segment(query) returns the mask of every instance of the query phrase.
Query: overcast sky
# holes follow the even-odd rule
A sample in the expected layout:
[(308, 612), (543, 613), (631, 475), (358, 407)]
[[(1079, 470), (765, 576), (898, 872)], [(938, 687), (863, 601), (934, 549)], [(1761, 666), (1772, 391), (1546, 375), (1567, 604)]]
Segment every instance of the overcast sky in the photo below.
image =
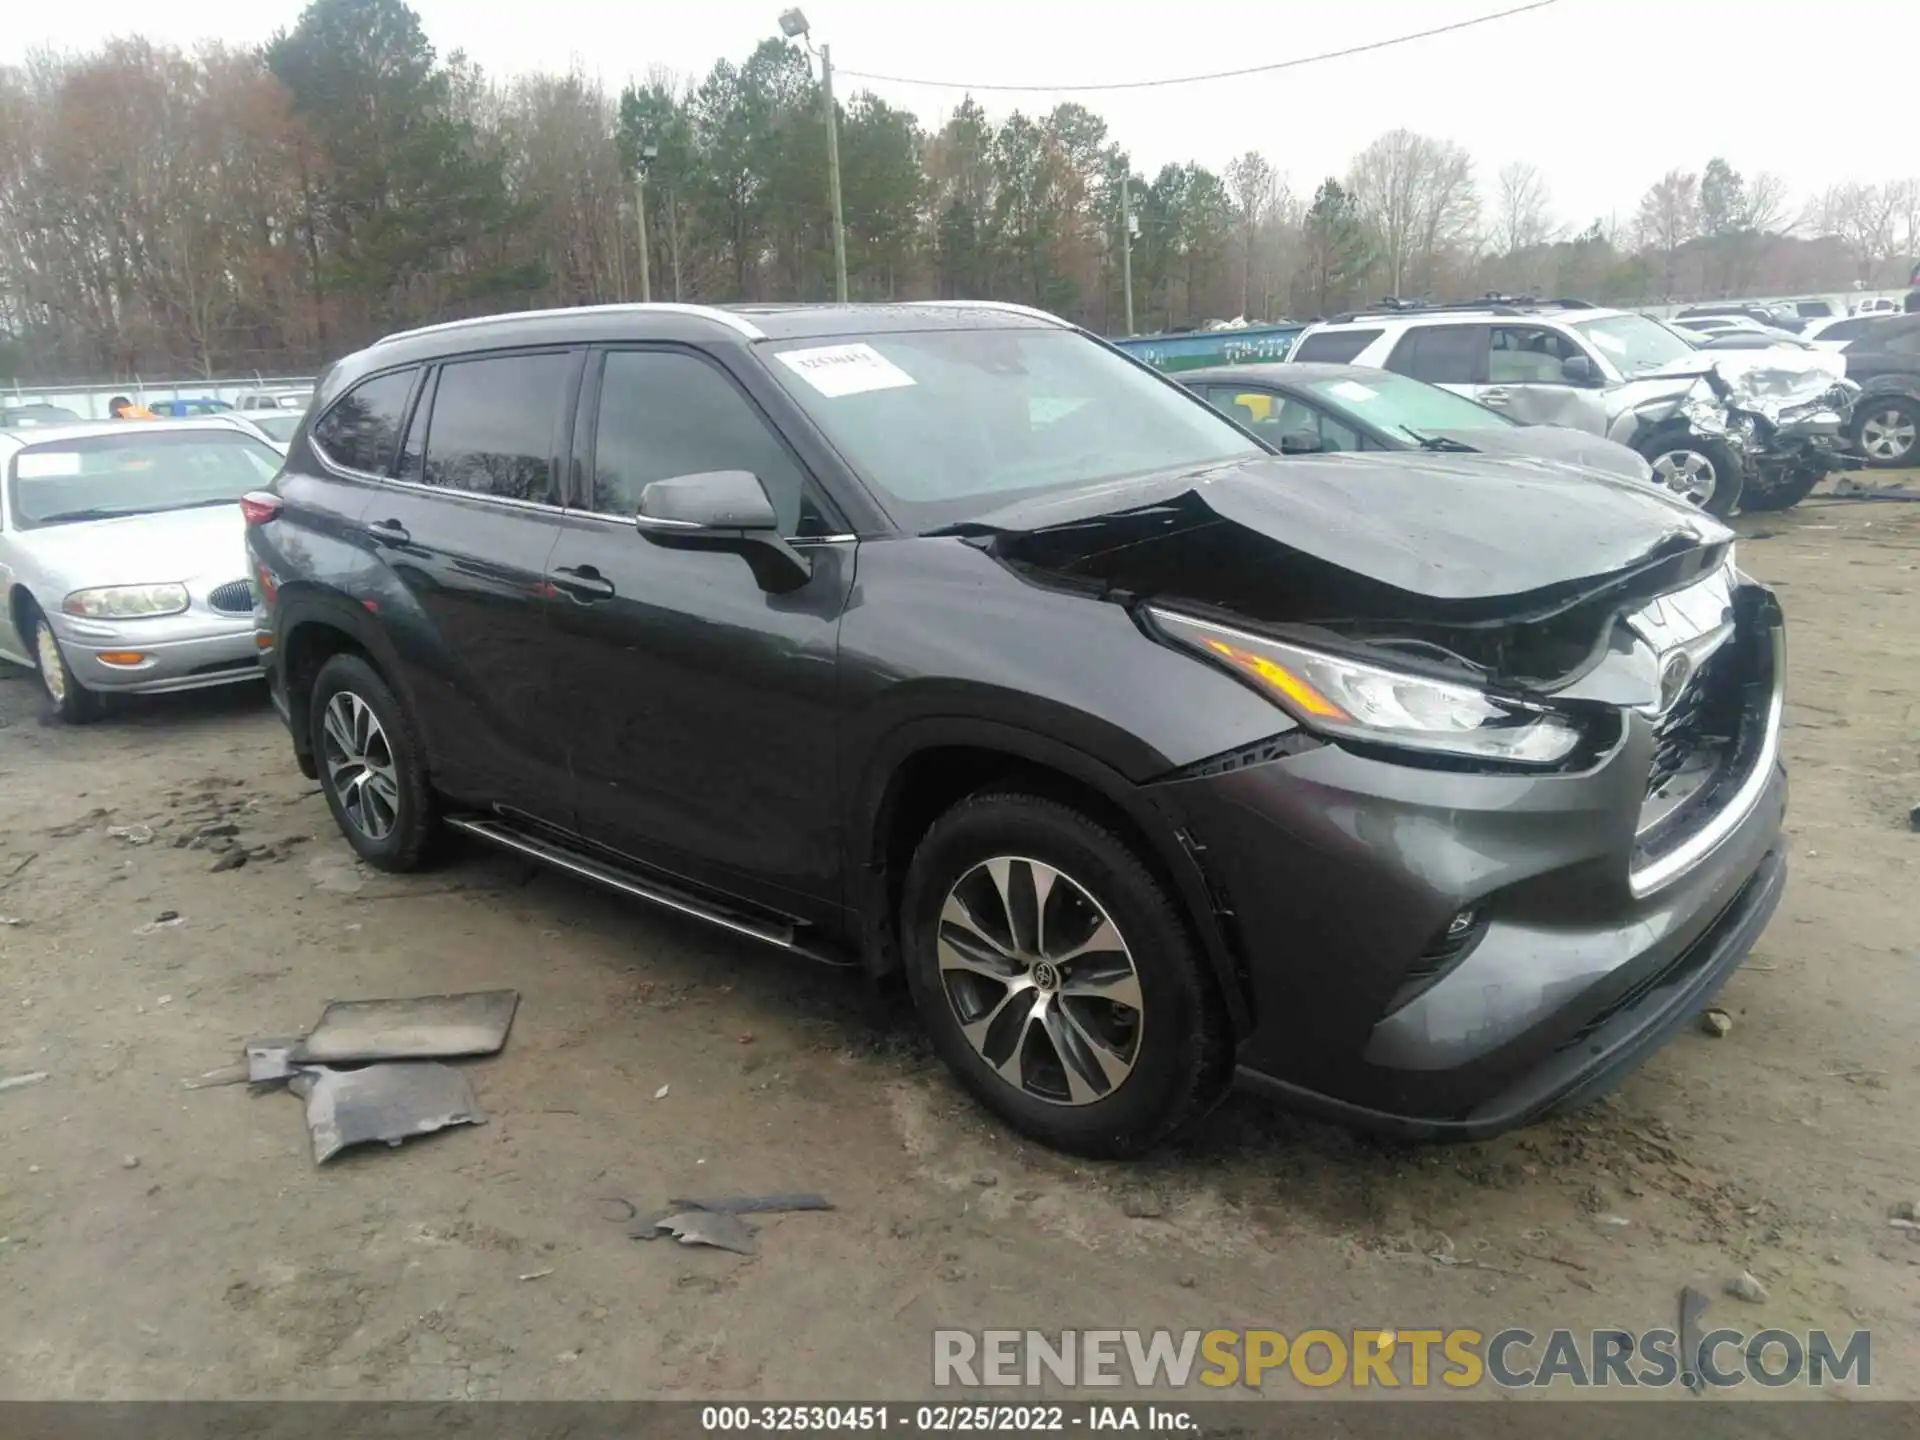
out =
[[(1101, 114), (1142, 171), (1189, 158), (1217, 168), (1244, 149), (1260, 149), (1305, 193), (1376, 135), (1399, 125), (1462, 143), (1477, 157), (1486, 189), (1502, 164), (1530, 160), (1549, 176), (1557, 218), (1579, 226), (1610, 213), (1627, 222), (1643, 190), (1669, 167), (1697, 169), (1718, 152), (1744, 172), (1778, 171), (1798, 201), (1841, 179), (1881, 182), (1920, 172), (1911, 74), (1912, 6), (1899, 0), (1559, 0), (1547, 8), (1399, 47), (1264, 76), (1125, 92), (979, 94), (995, 117), (1075, 98)], [(1510, 8), (1522, 0), (1104, 0), (806, 0), (808, 18), (842, 70), (978, 85), (1077, 85), (1160, 78), (1268, 63), (1388, 38)], [(696, 77), (720, 57), (744, 58), (789, 0), (412, 0), (439, 51), (461, 48), (496, 76), (576, 65), (616, 88), (657, 64)], [(16, 0), (0, 33), (0, 58), (14, 62), (36, 46), (85, 47), (107, 36), (138, 33), (185, 46), (207, 37), (254, 44), (296, 20), (300, 0), (96, 0), (75, 8)], [(842, 98), (863, 84), (935, 127), (964, 91), (843, 78)]]

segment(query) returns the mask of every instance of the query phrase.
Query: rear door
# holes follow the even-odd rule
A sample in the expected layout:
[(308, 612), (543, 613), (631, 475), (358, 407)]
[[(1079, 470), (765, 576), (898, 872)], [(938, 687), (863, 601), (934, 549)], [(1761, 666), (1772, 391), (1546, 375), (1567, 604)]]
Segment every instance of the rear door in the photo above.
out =
[(407, 669), (408, 688), (441, 787), (467, 802), (497, 806), (569, 828), (568, 773), (556, 717), (544, 694), (547, 661), (544, 572), (559, 531), (561, 458), (584, 351), (545, 350), (495, 353), (442, 363), (430, 374), (408, 425), (395, 479), (380, 486), (360, 514), (360, 533), (381, 567), (380, 616)]
[[(856, 549), (797, 454), (769, 420), (768, 407), (783, 403), (764, 376), (736, 374), (702, 351), (664, 346), (607, 349), (590, 359), (575, 437), (573, 500), (550, 564), (553, 696), (570, 746), (574, 807), (586, 837), (658, 868), (807, 918), (810, 902), (838, 904), (840, 875), (834, 759), (838, 718), (837, 649), (839, 622), (852, 590)], [(780, 516), (781, 531), (812, 564), (811, 580), (776, 595), (762, 588), (746, 558), (725, 549), (675, 549), (641, 533), (633, 523), (642, 490), (652, 481), (718, 470), (747, 470), (760, 477)]]

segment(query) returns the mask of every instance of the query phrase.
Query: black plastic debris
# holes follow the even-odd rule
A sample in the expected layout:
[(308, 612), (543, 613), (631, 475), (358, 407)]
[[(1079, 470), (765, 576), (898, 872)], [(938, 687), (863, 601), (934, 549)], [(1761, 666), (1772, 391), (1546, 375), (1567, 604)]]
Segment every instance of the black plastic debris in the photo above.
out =
[(323, 1164), (346, 1148), (375, 1141), (398, 1147), (404, 1140), (459, 1124), (485, 1124), (487, 1116), (479, 1108), (465, 1074), (452, 1067), (433, 1063), (374, 1064), (348, 1072), (316, 1067), (301, 1068), (290, 1080), (290, 1088), (304, 1099), (315, 1163)]

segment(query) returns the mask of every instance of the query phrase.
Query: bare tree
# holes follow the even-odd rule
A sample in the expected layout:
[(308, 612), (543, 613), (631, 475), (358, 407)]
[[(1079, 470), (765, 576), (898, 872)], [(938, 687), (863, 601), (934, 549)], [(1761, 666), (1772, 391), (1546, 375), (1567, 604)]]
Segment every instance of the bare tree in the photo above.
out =
[(1499, 172), (1492, 240), (1500, 253), (1509, 257), (1552, 241), (1556, 232), (1551, 220), (1549, 192), (1545, 178), (1533, 164), (1514, 161)]
[(1362, 151), (1352, 166), (1349, 188), (1378, 258), (1385, 265), (1394, 295), (1413, 278), (1431, 285), (1441, 251), (1471, 242), (1479, 217), (1472, 159), (1461, 146), (1400, 129), (1383, 134)]
[(1279, 199), (1279, 178), (1271, 164), (1258, 151), (1249, 151), (1232, 162), (1227, 168), (1225, 179), (1237, 210), (1241, 253), (1241, 280), (1240, 313), (1244, 317), (1252, 307), (1257, 243), (1262, 225), (1274, 209)]
[(1903, 201), (1898, 184), (1884, 187), (1857, 182), (1846, 182), (1828, 188), (1817, 200), (1813, 217), (1820, 233), (1839, 238), (1856, 264), (1859, 280), (1870, 281), (1879, 263), (1894, 253), (1897, 239), (1896, 230)]
[(1636, 218), (1636, 230), (1640, 246), (1661, 256), (1666, 293), (1671, 294), (1674, 288), (1676, 257), (1680, 248), (1700, 233), (1699, 192), (1698, 175), (1673, 169), (1647, 191), (1640, 204)]

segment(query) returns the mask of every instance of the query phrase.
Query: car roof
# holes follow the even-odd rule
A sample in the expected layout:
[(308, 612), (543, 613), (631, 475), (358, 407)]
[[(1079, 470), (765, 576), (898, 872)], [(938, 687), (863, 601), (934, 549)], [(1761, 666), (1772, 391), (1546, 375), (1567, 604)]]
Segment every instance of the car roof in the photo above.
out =
[(1302, 386), (1315, 381), (1344, 379), (1365, 380), (1382, 374), (1379, 368), (1328, 362), (1264, 362), (1233, 365), (1211, 366), (1180, 372), (1174, 377), (1183, 384), (1198, 381), (1212, 382), (1244, 380), (1288, 386)]
[(1574, 301), (1491, 300), (1456, 304), (1390, 306), (1338, 314), (1308, 327), (1310, 331), (1349, 327), (1381, 328), (1396, 324), (1404, 325), (1454, 322), (1481, 324), (1490, 319), (1550, 323), (1554, 321), (1581, 322), (1627, 314), (1624, 310)]
[(17, 430), (0, 429), (0, 439), (11, 440), (20, 448), (50, 442), (123, 434), (135, 429), (143, 432), (216, 431), (249, 434), (249, 430), (221, 416), (93, 421), (58, 425), (35, 426)]

